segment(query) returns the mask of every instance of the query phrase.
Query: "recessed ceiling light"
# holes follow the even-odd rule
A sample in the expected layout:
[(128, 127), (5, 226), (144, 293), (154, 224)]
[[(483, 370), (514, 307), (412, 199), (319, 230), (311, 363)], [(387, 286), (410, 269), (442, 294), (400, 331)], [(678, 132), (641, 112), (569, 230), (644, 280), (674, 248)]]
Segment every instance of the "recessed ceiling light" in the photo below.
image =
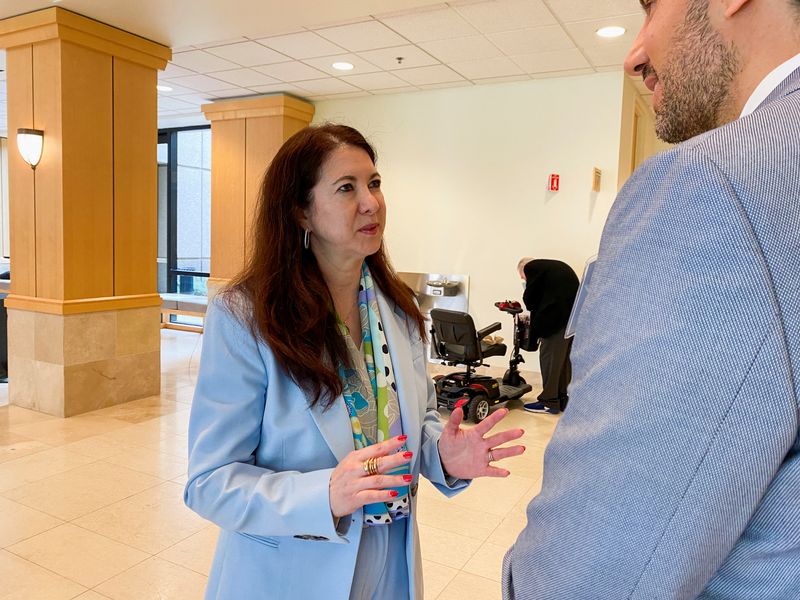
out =
[(174, 90), (170, 87), (165, 85), (157, 85), (156, 87), (157, 91), (162, 92), (170, 92)]
[(618, 26), (607, 26), (609, 27), (604, 27), (597, 30), (596, 33), (598, 36), (606, 38), (612, 38), (619, 37), (625, 34), (626, 30), (625, 28)]
[(332, 68), (343, 71), (348, 71), (353, 69), (354, 65), (348, 62), (336, 62), (332, 64)]

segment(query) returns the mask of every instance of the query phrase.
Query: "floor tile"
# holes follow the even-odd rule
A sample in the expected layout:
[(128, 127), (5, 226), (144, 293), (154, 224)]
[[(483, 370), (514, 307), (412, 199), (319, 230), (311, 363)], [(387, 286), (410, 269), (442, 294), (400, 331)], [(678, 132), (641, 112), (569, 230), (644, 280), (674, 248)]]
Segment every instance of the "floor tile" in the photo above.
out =
[(472, 538), (456, 533), (444, 531), (427, 525), (419, 525), (419, 530), (422, 559), (458, 569), (462, 568), (477, 550), (481, 546), (481, 542)]
[(124, 427), (129, 424), (122, 421), (106, 417), (92, 415), (92, 413), (68, 418), (43, 421), (10, 427), (10, 430), (21, 435), (52, 445), (68, 443)]
[(172, 546), (158, 554), (159, 557), (207, 576), (211, 566), (219, 534), (219, 528), (215, 526), (208, 526), (199, 532)]
[(110, 440), (102, 435), (98, 435), (60, 446), (62, 449), (93, 458), (97, 460), (105, 459), (123, 453), (132, 452), (143, 447), (124, 444)]
[(158, 486), (134, 495), (76, 520), (75, 524), (149, 553), (156, 554), (200, 531), (208, 526), (208, 522), (189, 510), (183, 503), (183, 487), (173, 482), (165, 482)]
[(112, 577), (149, 558), (148, 554), (71, 524), (67, 523), (12, 546), (7, 550), (64, 577), (90, 588)]
[(483, 478), (474, 480), (467, 489), (449, 500), (456, 505), (475, 510), (483, 511), (501, 517), (506, 516), (531, 487), (535, 480), (531, 478), (520, 477), (513, 474), (505, 478)]
[(423, 560), (422, 563), (424, 592), (426, 600), (431, 600), (436, 599), (439, 595), (459, 572), (459, 570), (429, 561)]
[(2, 600), (67, 600), (73, 598), (87, 589), (78, 584), (4, 550), (0, 550), (0, 581), (2, 585), (0, 592)]
[(84, 466), (94, 461), (94, 459), (56, 447), (0, 464), (0, 493), (41, 480), (60, 473)]
[(417, 507), (417, 517), (418, 523), (435, 527), (443, 530), (461, 534), (480, 541), (485, 541), (501, 522), (501, 517), (483, 511), (466, 508), (455, 504), (443, 496), (441, 500), (427, 496), (418, 500)]
[(104, 596), (92, 590), (90, 590), (78, 596), (73, 600), (111, 600), (106, 596)]
[(119, 465), (166, 480), (179, 476), (187, 471), (187, 460), (145, 448), (137, 448), (127, 452), (119, 453), (106, 459), (106, 462)]
[(462, 569), (462, 571), (474, 574), (489, 579), (500, 582), (501, 578), (502, 562), (508, 547), (493, 544), (486, 542), (479, 548)]
[(513, 510), (509, 514), (491, 534), (488, 538), (487, 542), (506, 548), (508, 548), (515, 543), (519, 534), (527, 524), (527, 516), (522, 512)]
[(159, 479), (142, 473), (100, 461), (11, 490), (3, 494), (9, 499), (66, 520), (71, 520), (123, 499), (160, 483)]
[(7, 430), (0, 430), (0, 463), (19, 458), (45, 450), (49, 449), (53, 446), (51, 446), (40, 441), (31, 439)]
[(0, 406), (0, 430), (7, 430), (13, 427), (39, 422), (57, 420), (61, 420), (56, 417), (35, 411), (12, 405)]
[(154, 557), (122, 573), (98, 586), (95, 590), (113, 600), (197, 600), (203, 597), (207, 578), (191, 570), (156, 557)]
[(500, 584), (498, 582), (481, 577), (470, 573), (460, 572), (455, 576), (442, 593), (438, 596), (437, 600), (501, 600), (502, 596)]
[(0, 497), (0, 547), (4, 548), (53, 528), (61, 524), (62, 520), (12, 501)]

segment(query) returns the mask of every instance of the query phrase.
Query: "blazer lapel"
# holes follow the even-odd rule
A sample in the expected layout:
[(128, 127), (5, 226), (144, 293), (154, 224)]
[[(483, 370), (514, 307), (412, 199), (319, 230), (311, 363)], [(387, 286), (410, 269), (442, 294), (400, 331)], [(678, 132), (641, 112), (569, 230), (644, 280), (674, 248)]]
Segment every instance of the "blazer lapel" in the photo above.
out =
[(417, 390), (410, 343), (405, 322), (405, 316), (395, 311), (394, 303), (386, 299), (379, 289), (376, 296), (386, 339), (390, 351), (392, 367), (393, 367), (404, 434), (408, 436), (407, 447), (414, 452), (414, 464), (418, 461), (421, 427), (419, 409), (419, 400), (416, 396)]
[(326, 411), (319, 403), (310, 409), (311, 414), (323, 438), (338, 462), (342, 461), (348, 454), (354, 450), (354, 444), (351, 424), (344, 399), (341, 394)]

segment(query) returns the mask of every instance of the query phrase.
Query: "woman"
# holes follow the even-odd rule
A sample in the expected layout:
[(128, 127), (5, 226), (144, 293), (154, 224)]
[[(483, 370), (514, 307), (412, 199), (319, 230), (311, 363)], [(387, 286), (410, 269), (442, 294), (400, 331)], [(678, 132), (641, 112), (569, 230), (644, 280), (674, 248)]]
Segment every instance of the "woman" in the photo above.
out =
[(188, 507), (222, 527), (205, 597), (217, 599), (422, 599), (421, 571), (415, 520), (416, 484), (420, 472), (447, 496), (458, 492), (477, 476), (507, 476), (509, 472), (488, 463), (523, 453), (524, 447), (494, 448), (523, 434), (519, 429), (482, 438), (508, 411), (501, 409), (471, 430), (461, 430), (462, 409), (455, 409), (445, 428), (441, 426), (423, 352), (424, 323), (410, 290), (393, 273), (383, 248), (385, 208), (373, 149), (355, 129), (331, 124), (303, 129), (287, 141), (274, 158), (263, 180), (254, 228), (254, 247), (246, 270), (210, 304), (189, 433), (190, 463), (185, 498)]

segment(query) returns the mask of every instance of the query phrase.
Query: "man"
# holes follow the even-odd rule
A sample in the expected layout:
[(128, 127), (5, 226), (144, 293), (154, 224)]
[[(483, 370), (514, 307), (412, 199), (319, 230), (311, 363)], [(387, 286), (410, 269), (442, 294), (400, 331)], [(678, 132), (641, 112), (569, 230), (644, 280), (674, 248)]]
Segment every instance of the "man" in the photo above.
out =
[(539, 358), (544, 389), (535, 402), (525, 404), (524, 409), (529, 412), (556, 414), (564, 410), (568, 401), (567, 388), (571, 378), (571, 364), (569, 356), (572, 338), (565, 339), (565, 330), (579, 285), (577, 276), (570, 266), (561, 261), (526, 257), (520, 260), (517, 267), (520, 276), (525, 283), (523, 301), (530, 314), (530, 339), (539, 340)]
[(656, 599), (788, 600), (800, 598), (800, 443), (798, 439), (798, 390), (800, 386), (800, 0), (641, 0), (647, 18), (626, 61), (626, 72), (641, 75), (652, 92), (659, 136), (670, 142), (685, 142), (649, 160), (629, 179), (611, 210), (586, 300), (577, 323), (570, 408), (562, 418), (545, 455), (542, 491), (528, 506), (528, 524), (504, 560), (503, 585), (506, 600)]

